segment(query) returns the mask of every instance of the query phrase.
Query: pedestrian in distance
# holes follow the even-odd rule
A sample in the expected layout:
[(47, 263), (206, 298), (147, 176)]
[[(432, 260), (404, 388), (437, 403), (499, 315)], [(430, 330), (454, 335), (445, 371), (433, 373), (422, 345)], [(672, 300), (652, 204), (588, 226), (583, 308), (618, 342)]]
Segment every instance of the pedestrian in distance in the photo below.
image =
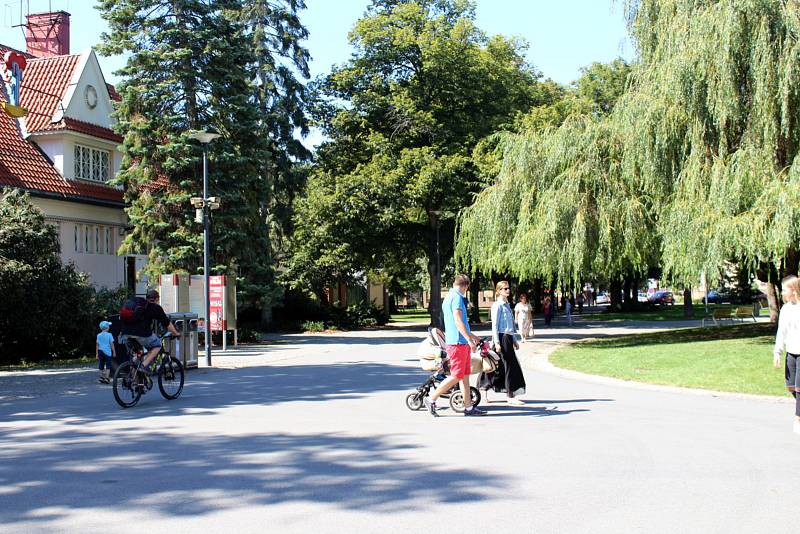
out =
[(510, 286), (507, 281), (500, 281), (496, 286), (496, 297), (491, 309), (492, 333), (492, 342), (496, 351), (500, 357), (500, 362), (494, 372), (488, 373), (480, 373), (477, 386), (483, 391), (483, 397), (488, 404), (488, 391), (505, 392), (508, 404), (517, 406), (525, 404), (516, 397), (524, 393), (526, 385), (523, 373), (515, 352), (520, 348), (515, 338), (514, 318), (509, 304)]
[(800, 434), (800, 399), (798, 395), (800, 391), (800, 374), (798, 370), (798, 358), (800, 358), (800, 280), (795, 276), (788, 276), (781, 281), (784, 304), (780, 311), (775, 343), (773, 353), (773, 365), (779, 369), (782, 354), (785, 349), (786, 354), (784, 363), (785, 375), (785, 382), (787, 389), (795, 399), (795, 419), (793, 425), (793, 432)]
[(529, 338), (533, 338), (534, 333), (533, 324), (533, 308), (528, 302), (527, 294), (522, 292), (519, 296), (519, 301), (514, 308), (515, 316), (517, 327), (521, 337), (520, 341), (523, 343)]
[(583, 308), (585, 302), (585, 298), (583, 292), (579, 292), (576, 297), (576, 301), (578, 308), (578, 314), (582, 314)]
[(571, 298), (567, 298), (564, 305), (565, 307), (565, 317), (567, 321), (568, 326), (572, 326), (572, 307), (573, 307)]
[(434, 418), (438, 416), (436, 401), (441, 394), (448, 391), (458, 382), (464, 400), (464, 416), (484, 416), (487, 412), (472, 405), (469, 380), (471, 372), (471, 353), (475, 351), (480, 339), (470, 331), (465, 303), (465, 298), (470, 282), (468, 277), (464, 274), (458, 274), (455, 279), (453, 285), (442, 304), (442, 315), (445, 328), (445, 335), (446, 349), (450, 370), (450, 374), (430, 396), (424, 399), (424, 403)]
[(553, 304), (549, 296), (545, 297), (543, 307), (543, 313), (546, 327), (550, 327), (553, 316)]
[(116, 357), (113, 335), (109, 332), (112, 323), (106, 321), (101, 321), (99, 325), (101, 332), (96, 335), (96, 356), (98, 360), (99, 372), (98, 382), (105, 384), (110, 384), (110, 374), (112, 366), (112, 358)]

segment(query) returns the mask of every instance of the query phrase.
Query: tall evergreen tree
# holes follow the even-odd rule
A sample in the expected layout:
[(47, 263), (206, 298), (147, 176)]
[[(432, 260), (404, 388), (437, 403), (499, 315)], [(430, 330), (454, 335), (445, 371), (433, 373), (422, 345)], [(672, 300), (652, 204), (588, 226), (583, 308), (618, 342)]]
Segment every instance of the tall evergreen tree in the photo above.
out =
[(291, 158), (303, 156), (289, 136), (295, 125), (304, 126), (302, 88), (274, 56), (282, 53), (305, 69), (305, 55), (299, 43), (306, 35), (295, 14), (302, 4), (291, 0), (284, 11), (281, 2), (222, 0), (101, 0), (98, 5), (111, 30), (103, 35), (102, 54), (129, 54), (118, 90), (122, 98), (115, 113), (117, 131), (124, 136), (122, 166), (117, 180), (124, 186), (128, 217), (134, 230), (124, 240), (123, 251), (149, 251), (148, 273), (175, 272), (199, 272), (202, 255), (202, 231), (193, 221), (194, 211), (187, 201), (202, 192), (201, 148), (186, 136), (191, 130), (215, 130), (223, 136), (209, 145), (209, 195), (222, 198), (222, 208), (212, 213), (211, 272), (238, 275), (241, 300), (267, 309), (277, 290), (272, 263), (269, 221), (280, 189), (291, 171)]

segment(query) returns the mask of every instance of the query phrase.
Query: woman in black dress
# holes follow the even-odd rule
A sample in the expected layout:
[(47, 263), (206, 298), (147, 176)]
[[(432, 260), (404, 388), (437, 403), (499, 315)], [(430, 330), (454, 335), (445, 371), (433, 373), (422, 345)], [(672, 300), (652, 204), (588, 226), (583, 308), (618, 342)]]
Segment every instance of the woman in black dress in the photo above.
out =
[(507, 396), (507, 402), (511, 405), (521, 405), (525, 404), (516, 397), (525, 392), (525, 382), (522, 370), (515, 353), (519, 346), (514, 337), (515, 333), (514, 317), (509, 304), (510, 286), (507, 281), (500, 281), (496, 287), (496, 299), (491, 310), (492, 332), (492, 340), (495, 350), (499, 354), (501, 359), (496, 371), (492, 373), (480, 373), (478, 380), (478, 386), (483, 392), (482, 396), (488, 404), (488, 390), (491, 389), (497, 392), (505, 392)]

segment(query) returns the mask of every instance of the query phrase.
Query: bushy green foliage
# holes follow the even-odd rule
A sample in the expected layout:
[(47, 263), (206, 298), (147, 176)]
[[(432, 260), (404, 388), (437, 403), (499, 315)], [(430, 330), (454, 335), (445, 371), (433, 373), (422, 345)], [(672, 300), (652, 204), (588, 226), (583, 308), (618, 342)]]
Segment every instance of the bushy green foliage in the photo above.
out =
[(84, 276), (69, 265), (65, 266), (60, 263), (57, 229), (45, 222), (44, 216), (30, 201), (26, 195), (16, 190), (5, 190), (0, 195), (0, 294), (0, 363), (7, 364), (23, 360), (36, 361), (56, 357), (62, 358), (79, 356), (87, 353), (94, 337), (96, 320), (94, 292)]
[[(319, 86), (321, 101), (316, 110), (318, 120), (331, 141), (319, 147), (317, 165), (306, 190), (306, 196), (297, 203), (295, 246), (286, 276), (296, 286), (317, 292), (327, 285), (352, 278), (366, 271), (380, 271), (392, 275), (417, 258), (425, 258), (431, 281), (431, 301), (437, 301), (441, 285), (439, 264), (444, 267), (452, 256), (455, 214), (471, 201), (472, 195), (483, 187), (471, 157), (477, 142), (551, 94), (540, 89), (539, 73), (524, 61), (525, 43), (499, 36), (488, 37), (475, 24), (474, 3), (454, 0), (374, 1), (349, 35), (355, 54), (347, 64), (335, 68)], [(432, 309), (435, 322), (440, 310)]]

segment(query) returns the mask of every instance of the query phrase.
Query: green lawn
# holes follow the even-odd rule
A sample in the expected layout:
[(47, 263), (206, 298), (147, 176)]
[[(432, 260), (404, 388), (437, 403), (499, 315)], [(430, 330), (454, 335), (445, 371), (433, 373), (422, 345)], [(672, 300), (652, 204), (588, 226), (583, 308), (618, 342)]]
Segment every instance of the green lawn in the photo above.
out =
[(774, 326), (768, 324), (717, 327), (638, 335), (576, 343), (558, 350), (549, 359), (556, 366), (586, 373), (642, 382), (742, 393), (786, 396), (783, 368), (775, 369), (772, 365), (772, 348), (774, 341)]
[[(602, 312), (591, 314), (583, 314), (583, 316), (595, 319), (614, 321), (627, 320), (658, 321), (671, 321), (684, 320), (682, 303), (672, 305), (660, 305), (650, 309), (645, 309), (641, 311), (629, 312)], [(694, 317), (690, 320), (701, 320), (705, 315), (705, 308), (703, 304), (694, 304)], [(722, 308), (729, 309), (733, 306), (729, 304), (720, 304), (722, 305), (708, 304), (709, 316), (715, 308)], [(762, 315), (769, 314), (768, 310), (762, 309)]]

